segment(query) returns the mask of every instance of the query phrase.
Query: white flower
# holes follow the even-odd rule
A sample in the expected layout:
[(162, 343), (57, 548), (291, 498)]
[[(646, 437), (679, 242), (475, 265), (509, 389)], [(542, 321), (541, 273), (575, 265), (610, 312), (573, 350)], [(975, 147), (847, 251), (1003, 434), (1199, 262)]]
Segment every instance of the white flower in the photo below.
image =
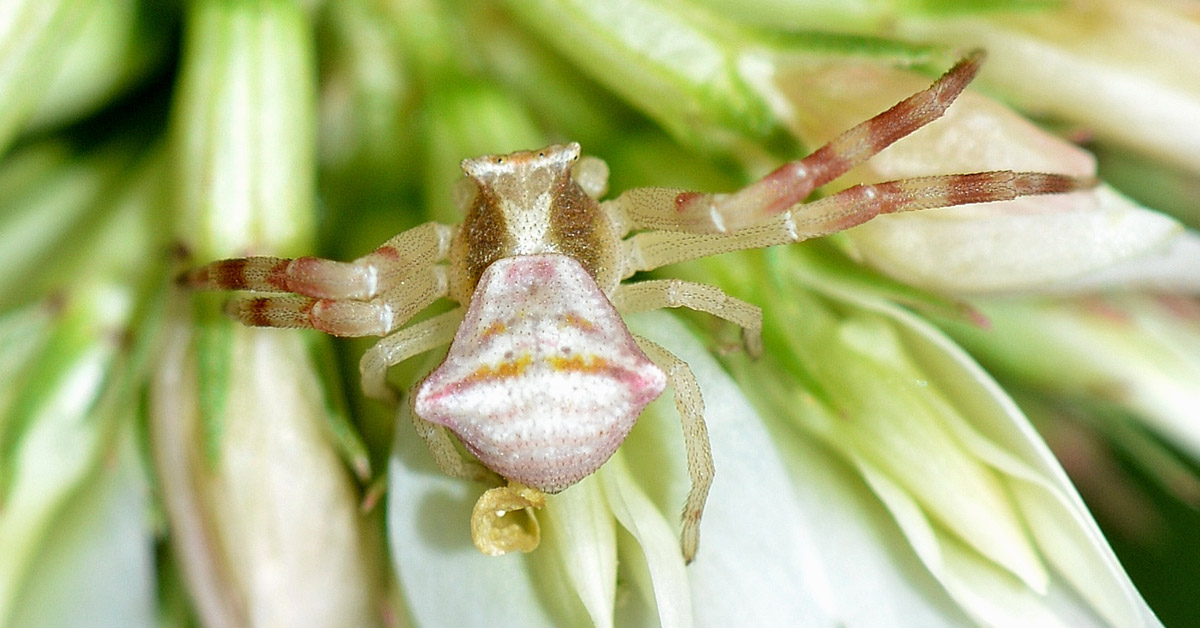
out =
[[(648, 411), (620, 452), (596, 475), (554, 497), (541, 517), (545, 538), (535, 554), (485, 557), (467, 543), (470, 511), (478, 490), (438, 474), (404, 416), (398, 421), (396, 455), (390, 467), (389, 524), (393, 563), (415, 621), (421, 625), (474, 625), (495, 621), (525, 625), (740, 625), (957, 625), (967, 617), (990, 626), (1029, 620), (1036, 625), (1156, 625), (1156, 620), (1128, 581), (1058, 464), (1014, 406), (970, 359), (929, 326), (884, 304), (870, 303), (873, 317), (900, 335), (928, 379), (918, 383), (860, 382), (887, 391), (920, 388), (960, 409), (919, 430), (902, 407), (889, 416), (839, 416), (792, 385), (793, 400), (746, 398), (763, 393), (749, 383), (764, 378), (763, 370), (750, 366), (741, 388), (728, 378), (693, 335), (665, 315), (646, 316), (637, 327), (690, 362), (702, 385), (718, 474), (703, 522), (701, 549), (695, 562), (685, 568), (679, 555), (676, 516), (686, 488), (682, 441), (669, 401)], [(995, 505), (970, 492), (957, 495), (962, 513), (948, 513), (935, 501), (954, 496), (960, 472), (946, 466), (938, 476), (895, 474), (888, 457), (927, 459), (931, 471), (939, 460), (960, 459), (975, 468), (960, 479), (988, 477)], [(859, 433), (824, 433), (819, 424), (867, 421), (878, 426)], [(936, 440), (906, 445), (913, 451), (880, 449), (873, 440), (894, 437)], [(947, 514), (973, 521), (973, 529), (947, 528)], [(469, 592), (470, 603), (447, 603), (446, 589)], [(994, 519), (1003, 512), (1012, 522)]]

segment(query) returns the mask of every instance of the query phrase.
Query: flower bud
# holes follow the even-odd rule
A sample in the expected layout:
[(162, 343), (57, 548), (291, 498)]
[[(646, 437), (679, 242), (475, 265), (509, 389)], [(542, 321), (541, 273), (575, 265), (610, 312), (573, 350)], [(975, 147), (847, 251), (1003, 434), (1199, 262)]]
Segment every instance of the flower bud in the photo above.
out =
[(1085, 297), (1068, 300), (1032, 299), (993, 301), (980, 304), (981, 311), (990, 323), (988, 329), (953, 324), (946, 328), (982, 361), (1001, 374), (1043, 393), (1078, 401), (1116, 405), (1137, 415), (1146, 425), (1194, 459), (1200, 460), (1200, 424), (1196, 422), (1200, 406), (1200, 334), (1196, 327), (1200, 309), (1191, 298), (1129, 294)]
[[(127, 182), (110, 198), (107, 188), (82, 186), (65, 195), (37, 187), (62, 183), (58, 175), (35, 179), (28, 193), (46, 213), (62, 216), (78, 205), (92, 208), (89, 237), (41, 264), (42, 275), (24, 280), (45, 292), (0, 315), (0, 378), (7, 383), (0, 395), (0, 576), (0, 623), (7, 625), (113, 625), (134, 620), (148, 625), (154, 614), (154, 573), (150, 567), (153, 532), (145, 516), (148, 492), (133, 452), (132, 437), (148, 343), (154, 340), (157, 318), (145, 298), (161, 276), (142, 262), (155, 247), (151, 215), (158, 176), (157, 161), (150, 157), (126, 174)], [(69, 164), (86, 172), (90, 161), (104, 162), (104, 150)], [(11, 235), (11, 224), (0, 228), (0, 239)]]
[[(331, 386), (322, 380), (309, 337), (293, 332), (246, 328), (222, 316), (214, 299), (175, 291), (171, 296), (162, 357), (151, 388), (151, 444), (171, 529), (172, 546), (199, 617), (208, 625), (370, 625), (379, 623), (379, 587), (369, 548), (366, 520), (358, 511), (358, 492), (337, 448), (348, 440)], [(285, 0), (228, 3), (220, 0), (190, 3), (185, 20), (184, 61), (172, 118), (173, 201), (178, 210), (177, 237), (199, 262), (228, 255), (309, 253), (314, 233), (314, 65), (310, 25), (302, 8)]]

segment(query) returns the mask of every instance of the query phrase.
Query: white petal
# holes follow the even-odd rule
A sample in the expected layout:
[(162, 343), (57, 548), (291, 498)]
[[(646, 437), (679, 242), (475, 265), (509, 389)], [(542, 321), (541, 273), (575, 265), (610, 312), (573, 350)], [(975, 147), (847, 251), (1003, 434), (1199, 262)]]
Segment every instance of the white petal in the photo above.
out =
[(899, 32), (925, 40), (964, 46), (982, 46), (988, 50), (990, 59), (981, 73), (981, 81), (1002, 89), (1006, 96), (1030, 111), (1050, 113), (1152, 155), (1200, 172), (1200, 74), (1194, 64), (1182, 61), (1200, 56), (1200, 21), (1190, 3), (1154, 0), (1096, 0), (1062, 4), (1053, 14), (1003, 15), (959, 19), (903, 20), (897, 23)]
[(617, 578), (617, 552), (615, 523), (599, 482), (594, 474), (548, 500), (546, 511), (539, 514), (543, 540), (540, 551), (555, 555), (573, 590), (580, 598), (593, 624), (598, 627), (613, 626), (614, 602)]
[[(694, 613), (699, 625), (832, 625), (836, 616), (833, 598), (809, 520), (813, 513), (802, 511), (774, 437), (738, 387), (708, 351), (704, 344), (675, 318), (660, 312), (634, 317), (632, 326), (686, 361), (696, 375), (704, 395), (706, 421), (717, 471), (701, 525), (700, 550), (688, 569)], [(673, 515), (679, 511), (688, 486), (680, 424), (669, 391), (641, 418), (637, 430), (624, 449), (642, 484), (672, 480), (658, 508)], [(654, 478), (640, 477), (653, 470)]]
[(913, 551), (914, 540), (903, 535), (896, 524), (895, 516), (883, 507), (877, 495), (864, 484), (858, 473), (841, 458), (802, 438), (794, 436), (777, 441), (791, 469), (796, 495), (813, 527), (813, 535), (821, 539), (820, 552), (835, 599), (837, 625), (858, 627), (961, 626), (969, 623), (969, 619)]
[(402, 404), (397, 414), (394, 446), (388, 469), (387, 526), (391, 562), (414, 624), (420, 626), (469, 626), (510, 625), (534, 628), (572, 625), (569, 620), (587, 621), (587, 616), (573, 618), (552, 616), (546, 604), (541, 602), (529, 556), (520, 554), (492, 557), (481, 554), (472, 544), (469, 527), (472, 508), (483, 490), (482, 486), (445, 476), (437, 468), (428, 450), (413, 428), (407, 404)]
[(1156, 292), (1200, 294), (1200, 238), (1195, 232), (1187, 231), (1169, 239), (1164, 246), (1150, 251), (1143, 255), (1131, 257), (1119, 263), (1085, 275), (1069, 282), (1061, 288), (1065, 292), (1093, 292), (1099, 289), (1120, 286)]
[(153, 553), (154, 535), (148, 515), (149, 493), (147, 482), (134, 450), (131, 426), (127, 424), (114, 454), (115, 465), (100, 468), (58, 516), (46, 542), (41, 545), (37, 561), (21, 591), (21, 604), (8, 627), (43, 626), (146, 627), (158, 626), (156, 579)]
[[(860, 306), (888, 315), (899, 324), (915, 357), (961, 411), (968, 423), (950, 426), (968, 449), (1009, 478), (1008, 486), (1042, 554), (1056, 569), (1055, 574), (1071, 584), (1106, 621), (1118, 626), (1152, 626), (1158, 623), (1124, 572), (1086, 508), (1053, 455), (1012, 401), (971, 358), (936, 329), (905, 311), (885, 303), (862, 298), (828, 285), (823, 287), (854, 301)], [(952, 592), (980, 574), (968, 570), (945, 583)], [(976, 580), (974, 585), (987, 587), (985, 580)], [(955, 598), (966, 599), (960, 592)]]
[[(962, 293), (994, 293), (1024, 291), (1070, 291), (1080, 285), (1097, 286), (1101, 277), (1123, 278), (1116, 269), (1168, 251), (1183, 233), (1180, 225), (1168, 217), (1140, 208), (1107, 186), (1095, 190), (1052, 197), (1032, 197), (1004, 203), (941, 209), (878, 219), (854, 229), (850, 234), (858, 252), (867, 263), (905, 282), (942, 291)], [(1157, 278), (1142, 273), (1141, 282), (1152, 282)]]
[[(664, 628), (689, 627), (693, 625), (690, 593), (678, 537), (671, 525), (667, 523), (662, 514), (638, 486), (637, 479), (631, 473), (619, 451), (598, 473), (608, 502), (617, 519), (639, 544), (644, 558), (660, 622)], [(646, 592), (646, 583), (642, 582), (640, 587)]]
[[(1004, 480), (963, 446), (945, 424), (956, 419), (957, 409), (946, 402), (940, 385), (913, 360), (902, 333), (887, 319), (863, 313), (850, 314), (826, 334), (830, 342), (815, 347), (825, 355), (823, 368), (843, 379), (843, 385), (851, 394), (835, 393), (835, 412), (815, 404), (804, 421), (863, 471), (877, 469), (907, 491), (912, 500), (922, 505), (926, 515), (997, 565), (1015, 575), (1034, 591), (1043, 592), (1048, 577), (1004, 486)], [(826, 386), (837, 386), (832, 380)]]
[[(969, 328), (955, 328), (962, 341), (1009, 371), (1071, 395), (1101, 397), (1130, 409), (1150, 427), (1194, 458), (1200, 458), (1200, 422), (1196, 421), (1200, 400), (1200, 332), (1196, 331), (1194, 313), (1175, 311), (1162, 301), (1143, 295), (1112, 295), (1097, 301), (998, 300), (980, 305), (984, 315), (995, 323), (995, 333)], [(1062, 364), (1073, 366), (1062, 370)]]
[(884, 502), (926, 566), (962, 608), (981, 625), (1007, 625), (1064, 626), (1043, 603), (1039, 595), (1032, 595), (1023, 582), (1012, 578), (974, 550), (966, 547), (954, 536), (938, 532), (919, 504), (914, 501), (906, 489), (892, 482), (889, 476), (863, 464), (861, 470), (874, 491)]

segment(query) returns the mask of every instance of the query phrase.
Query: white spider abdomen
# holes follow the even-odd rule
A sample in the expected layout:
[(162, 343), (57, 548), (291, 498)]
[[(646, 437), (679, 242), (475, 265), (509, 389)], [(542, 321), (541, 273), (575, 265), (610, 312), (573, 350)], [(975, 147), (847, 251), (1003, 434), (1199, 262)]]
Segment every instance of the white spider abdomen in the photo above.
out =
[(639, 349), (614, 307), (579, 262), (565, 255), (547, 254), (501, 258), (484, 270), (445, 361), (419, 386), (414, 403), (418, 417), (448, 427), (481, 462), (504, 477), (550, 493), (560, 491), (597, 470), (625, 439), (643, 408), (663, 391), (666, 375)]

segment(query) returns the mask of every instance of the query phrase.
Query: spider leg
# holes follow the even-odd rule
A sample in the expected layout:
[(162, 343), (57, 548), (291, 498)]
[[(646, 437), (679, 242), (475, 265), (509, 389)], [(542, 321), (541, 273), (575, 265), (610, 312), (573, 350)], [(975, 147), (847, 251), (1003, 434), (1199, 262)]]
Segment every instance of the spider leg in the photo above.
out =
[(447, 476), (475, 481), (494, 487), (501, 486), (503, 482), (500, 476), (477, 461), (466, 457), (456, 446), (448, 430), (443, 426), (422, 419), (412, 406), (417, 387), (422, 383), (419, 379), (408, 391), (409, 404), (408, 408), (415, 430), (425, 443), (439, 469)]
[(895, 180), (881, 183), (855, 185), (840, 192), (813, 202), (800, 205), (785, 213), (790, 216), (801, 239), (833, 234), (863, 223), (879, 215), (977, 203), (1012, 200), (1024, 196), (1066, 193), (1095, 186), (1095, 179), (1047, 173), (1002, 171), (990, 171), (968, 174), (939, 175)]
[(621, 274), (622, 278), (678, 262), (739, 250), (761, 248), (797, 242), (838, 232), (884, 214), (984, 202), (1010, 200), (1021, 196), (1063, 193), (1090, 188), (1096, 184), (1095, 179), (1043, 173), (1002, 171), (910, 178), (874, 184), (857, 185), (825, 198), (798, 206), (761, 222), (728, 234), (696, 234), (673, 231), (651, 231), (636, 234), (624, 241), (626, 265)]
[(643, 337), (634, 335), (634, 340), (651, 361), (664, 370), (674, 391), (675, 405), (681, 417), (691, 488), (686, 499), (682, 514), (681, 547), (686, 562), (692, 562), (698, 548), (699, 524), (715, 472), (711, 452), (711, 446), (703, 416), (704, 405), (699, 386), (693, 373), (686, 363), (659, 345)]
[(196, 289), (219, 290), (243, 290), (263, 292), (289, 292), (318, 299), (370, 299), (421, 270), (446, 258), (453, 229), (447, 226), (430, 222), (398, 234), (370, 253), (352, 262), (341, 262), (313, 257), (302, 257), (294, 259), (265, 256), (220, 260), (190, 271), (180, 277), (178, 282)]
[(960, 61), (928, 88), (905, 99), (886, 111), (848, 130), (803, 159), (784, 164), (761, 179), (732, 194), (707, 194), (668, 188), (640, 188), (627, 191), (613, 202), (631, 225), (644, 228), (677, 230), (695, 233), (724, 233), (733, 232), (783, 212), (800, 203), (816, 189), (840, 176), (901, 138), (940, 117), (977, 74), (985, 54), (977, 49)]
[(360, 363), (361, 382), (365, 396), (393, 403), (398, 401), (395, 391), (386, 384), (386, 372), (388, 368), (419, 354), (450, 343), (466, 311), (463, 306), (415, 324), (383, 338), (364, 353)]
[(448, 284), (445, 268), (441, 266), (432, 266), (409, 278), (390, 287), (383, 293), (368, 301), (349, 300), (300, 296), (246, 296), (234, 298), (227, 303), (227, 311), (248, 326), (298, 328), (313, 328), (335, 336), (383, 336), (398, 328), (418, 312), (448, 293)]
[[(366, 395), (389, 403), (398, 403), (396, 392), (386, 383), (386, 372), (389, 367), (425, 352), (450, 343), (466, 311), (462, 306), (411, 326), (384, 338), (364, 353), (360, 363), (362, 388)], [(501, 485), (498, 476), (476, 461), (465, 458), (455, 445), (446, 428), (420, 418), (411, 405), (418, 382), (409, 391), (409, 411), (416, 431), (426, 444), (440, 470), (449, 476), (474, 480), (494, 486)]]
[(742, 330), (744, 347), (753, 358), (762, 355), (762, 310), (758, 307), (729, 295), (715, 286), (675, 279), (645, 281), (620, 285), (611, 298), (615, 306), (622, 314), (666, 308), (684, 307), (709, 314), (738, 325)]

